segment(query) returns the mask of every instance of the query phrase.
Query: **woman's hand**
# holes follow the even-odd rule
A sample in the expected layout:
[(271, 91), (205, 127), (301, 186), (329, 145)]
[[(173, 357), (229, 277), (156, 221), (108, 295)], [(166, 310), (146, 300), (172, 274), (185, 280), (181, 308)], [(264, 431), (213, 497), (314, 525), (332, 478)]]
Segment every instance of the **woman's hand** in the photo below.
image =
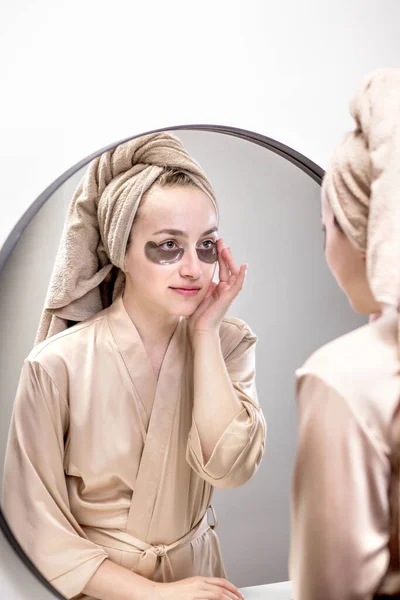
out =
[(244, 600), (244, 596), (240, 592), (233, 584), (222, 578), (217, 578), (197, 576), (170, 583), (153, 583), (152, 590), (146, 597), (150, 600)]
[(94, 598), (113, 600), (215, 600), (244, 600), (243, 596), (235, 586), (223, 578), (204, 577), (198, 576), (185, 579), (171, 583), (158, 583), (141, 576), (126, 568), (106, 559), (100, 566), (84, 588), (84, 593)]
[(191, 336), (196, 332), (201, 331), (205, 331), (218, 332), (221, 323), (228, 309), (232, 302), (242, 289), (244, 284), (247, 268), (247, 264), (242, 264), (239, 268), (234, 260), (230, 248), (225, 248), (221, 238), (217, 240), (217, 246), (219, 269), (219, 283), (211, 283), (206, 295), (203, 300), (188, 320), (189, 332)]

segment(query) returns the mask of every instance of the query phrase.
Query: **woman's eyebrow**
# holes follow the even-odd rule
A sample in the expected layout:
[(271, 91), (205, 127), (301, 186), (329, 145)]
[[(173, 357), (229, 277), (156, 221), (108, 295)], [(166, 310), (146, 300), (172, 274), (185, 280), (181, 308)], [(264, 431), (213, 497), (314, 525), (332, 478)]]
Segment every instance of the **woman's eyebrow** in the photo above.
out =
[[(178, 236), (183, 237), (188, 237), (186, 233), (180, 230), (176, 229), (171, 229), (167, 228), (155, 232), (151, 235), (156, 235), (165, 234)], [(200, 237), (202, 237), (206, 235), (210, 235), (218, 230), (217, 226), (212, 228), (204, 232)]]
[(201, 237), (208, 235), (212, 235), (211, 234), (218, 231), (218, 227), (214, 226), (216, 227), (214, 227), (204, 232)]

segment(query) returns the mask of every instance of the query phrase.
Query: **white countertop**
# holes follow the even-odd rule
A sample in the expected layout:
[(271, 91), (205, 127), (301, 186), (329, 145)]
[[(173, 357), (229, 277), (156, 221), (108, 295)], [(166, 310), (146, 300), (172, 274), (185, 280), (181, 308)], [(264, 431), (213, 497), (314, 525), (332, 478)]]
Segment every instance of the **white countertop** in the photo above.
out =
[(243, 588), (239, 588), (246, 600), (292, 600), (291, 581), (283, 582)]

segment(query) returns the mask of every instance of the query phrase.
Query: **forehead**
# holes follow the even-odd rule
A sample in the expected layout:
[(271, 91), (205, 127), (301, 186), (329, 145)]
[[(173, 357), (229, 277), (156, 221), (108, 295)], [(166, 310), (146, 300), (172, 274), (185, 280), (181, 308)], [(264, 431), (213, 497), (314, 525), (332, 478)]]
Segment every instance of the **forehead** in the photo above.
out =
[(166, 227), (178, 229), (202, 231), (217, 225), (217, 214), (213, 203), (207, 194), (198, 188), (193, 186), (186, 186), (160, 187), (155, 186), (145, 198), (141, 207), (141, 219), (139, 220), (145, 228), (153, 227), (157, 229), (167, 228)]

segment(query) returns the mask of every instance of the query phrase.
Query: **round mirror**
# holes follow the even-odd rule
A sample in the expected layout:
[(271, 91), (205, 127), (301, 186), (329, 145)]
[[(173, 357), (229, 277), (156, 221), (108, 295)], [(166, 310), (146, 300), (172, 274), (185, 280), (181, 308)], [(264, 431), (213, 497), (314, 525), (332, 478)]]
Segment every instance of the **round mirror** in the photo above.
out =
[[(214, 188), (220, 207), (220, 233), (239, 263), (248, 263), (248, 273), (244, 287), (227, 313), (246, 322), (258, 338), (256, 348), (256, 381), (258, 400), (267, 423), (266, 453), (255, 475), (243, 485), (232, 489), (214, 489), (213, 503), (218, 519), (217, 533), (228, 578), (239, 588), (286, 580), (290, 529), (290, 487), (296, 441), (296, 417), (294, 372), (313, 351), (326, 342), (362, 324), (363, 320), (353, 312), (331, 277), (325, 264), (320, 216), (320, 184), (323, 172), (316, 165), (291, 149), (257, 134), (219, 127), (180, 127), (171, 130), (206, 172)], [(88, 166), (84, 165), (73, 173), (64, 177), (56, 192), (44, 194), (39, 203), (46, 200), (30, 221), (10, 254), (6, 246), (1, 259), (7, 259), (0, 276), (0, 335), (3, 343), (0, 352), (0, 476), (2, 480), (4, 459), (11, 415), (22, 364), (32, 348), (70, 199)], [(3, 527), (7, 528), (7, 512), (3, 511)], [(7, 245), (14, 245), (15, 232)]]

